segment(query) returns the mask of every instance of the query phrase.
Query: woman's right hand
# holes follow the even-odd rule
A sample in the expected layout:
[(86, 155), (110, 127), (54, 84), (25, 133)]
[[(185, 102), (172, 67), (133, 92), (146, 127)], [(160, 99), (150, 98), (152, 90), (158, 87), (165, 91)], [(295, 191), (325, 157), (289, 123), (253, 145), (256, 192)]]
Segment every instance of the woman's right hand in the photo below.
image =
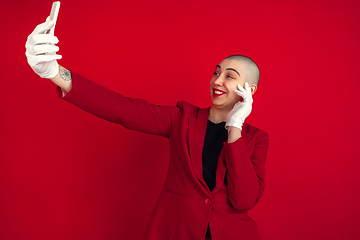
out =
[(59, 66), (57, 61), (63, 57), (55, 52), (59, 51), (59, 47), (54, 45), (59, 42), (57, 37), (51, 34), (46, 33), (54, 26), (54, 22), (49, 20), (49, 17), (45, 22), (38, 25), (36, 27), (34, 30), (28, 37), (25, 45), (26, 49), (25, 55), (30, 66), (41, 78), (46, 78), (50, 79), (55, 77), (59, 71)]

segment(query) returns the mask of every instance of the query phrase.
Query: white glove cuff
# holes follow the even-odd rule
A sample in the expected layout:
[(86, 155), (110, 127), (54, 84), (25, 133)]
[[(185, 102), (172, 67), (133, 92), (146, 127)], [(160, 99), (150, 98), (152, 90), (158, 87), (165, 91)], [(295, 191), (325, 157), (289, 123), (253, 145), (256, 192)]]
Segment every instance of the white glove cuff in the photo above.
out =
[(242, 131), (242, 128), (244, 121), (242, 118), (238, 118), (237, 121), (233, 121), (231, 120), (228, 122), (227, 120), (225, 127), (227, 130), (229, 126), (235, 127), (241, 129)]

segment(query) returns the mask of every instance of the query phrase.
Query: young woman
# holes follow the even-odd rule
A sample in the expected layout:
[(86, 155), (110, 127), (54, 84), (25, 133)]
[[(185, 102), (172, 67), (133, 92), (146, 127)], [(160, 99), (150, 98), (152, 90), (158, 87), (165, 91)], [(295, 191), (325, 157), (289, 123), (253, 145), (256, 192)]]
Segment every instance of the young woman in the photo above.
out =
[(208, 108), (200, 108), (185, 102), (179, 101), (176, 106), (161, 106), (150, 104), (144, 100), (125, 97), (58, 65), (57, 61), (62, 56), (54, 54), (60, 49), (56, 46), (58, 39), (53, 35), (45, 34), (54, 24), (50, 21), (46, 21), (35, 28), (28, 38), (26, 44), (26, 54), (29, 64), (40, 77), (51, 79), (58, 87), (59, 96), (84, 110), (109, 121), (121, 124), (127, 128), (168, 138), (170, 142), (170, 159), (168, 173), (162, 190), (154, 209), (144, 235), (145, 240), (182, 240), (186, 239), (197, 240), (211, 239), (216, 240), (261, 239), (256, 224), (247, 213), (259, 200), (264, 190), (265, 161), (269, 142), (267, 133), (244, 122), (252, 108), (252, 96), (256, 91), (259, 80), (259, 68), (250, 58), (240, 55), (233, 55), (226, 58), (217, 65), (210, 83), (210, 91), (212, 106)]

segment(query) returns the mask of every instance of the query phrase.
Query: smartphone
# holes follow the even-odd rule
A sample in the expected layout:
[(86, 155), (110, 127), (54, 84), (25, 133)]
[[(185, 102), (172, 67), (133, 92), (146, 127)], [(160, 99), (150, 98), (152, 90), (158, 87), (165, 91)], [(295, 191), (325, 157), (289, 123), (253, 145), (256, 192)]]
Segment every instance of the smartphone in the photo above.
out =
[(53, 2), (50, 14), (50, 20), (54, 21), (55, 23), (53, 27), (48, 31), (48, 34), (50, 34), (54, 35), (54, 32), (57, 19), (60, 7), (60, 1), (55, 1), (57, 2)]

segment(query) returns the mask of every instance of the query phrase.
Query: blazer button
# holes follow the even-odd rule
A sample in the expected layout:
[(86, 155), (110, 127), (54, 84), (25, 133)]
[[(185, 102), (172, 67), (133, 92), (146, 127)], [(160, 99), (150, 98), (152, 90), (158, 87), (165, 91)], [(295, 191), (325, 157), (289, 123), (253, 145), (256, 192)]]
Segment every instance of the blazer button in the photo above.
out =
[(204, 205), (210, 205), (211, 204), (211, 200), (210, 199), (206, 199), (204, 203), (206, 204)]

